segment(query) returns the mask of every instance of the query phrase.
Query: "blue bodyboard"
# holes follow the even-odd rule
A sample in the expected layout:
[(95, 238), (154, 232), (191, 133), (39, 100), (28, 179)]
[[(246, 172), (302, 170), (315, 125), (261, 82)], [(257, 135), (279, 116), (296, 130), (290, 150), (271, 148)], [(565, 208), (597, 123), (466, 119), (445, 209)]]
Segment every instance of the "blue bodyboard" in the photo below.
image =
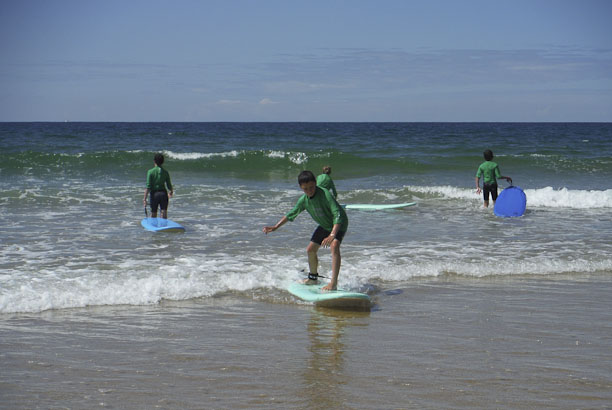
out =
[(523, 215), (526, 209), (526, 195), (520, 187), (516, 186), (510, 186), (501, 192), (496, 201), (494, 207), (494, 214), (500, 217), (519, 217)]
[(157, 218), (145, 218), (141, 220), (141, 225), (146, 229), (150, 231), (159, 232), (184, 232), (185, 228), (181, 225), (169, 219)]

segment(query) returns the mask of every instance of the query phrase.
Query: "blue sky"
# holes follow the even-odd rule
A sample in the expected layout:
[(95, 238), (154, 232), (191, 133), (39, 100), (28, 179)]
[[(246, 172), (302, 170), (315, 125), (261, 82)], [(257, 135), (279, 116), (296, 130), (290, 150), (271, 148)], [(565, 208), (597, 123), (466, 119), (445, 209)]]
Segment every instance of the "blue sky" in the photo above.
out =
[(0, 121), (601, 121), (612, 122), (612, 0), (492, 0), (354, 1), (178, 0), (3, 0), (0, 4)]

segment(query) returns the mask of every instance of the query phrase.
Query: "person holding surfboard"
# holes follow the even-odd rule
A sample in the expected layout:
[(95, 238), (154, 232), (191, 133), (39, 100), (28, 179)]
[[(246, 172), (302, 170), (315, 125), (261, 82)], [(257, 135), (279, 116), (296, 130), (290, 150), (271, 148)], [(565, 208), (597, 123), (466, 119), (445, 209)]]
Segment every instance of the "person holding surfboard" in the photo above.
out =
[[(493, 157), (493, 153), (490, 149), (486, 149), (483, 154), (485, 161), (479, 167), (477, 171), (475, 181), (477, 189), (477, 194), (483, 192), (484, 202), (484, 207), (487, 208), (489, 204), (489, 194), (490, 194), (494, 204), (498, 196), (497, 187), (497, 179), (506, 179), (511, 185), (513, 180), (509, 177), (501, 175), (498, 164), (492, 161)], [(480, 187), (480, 177), (483, 176), (483, 188)]]
[(337, 200), (337, 193), (334, 182), (331, 177), (331, 166), (323, 166), (323, 174), (318, 175), (316, 181), (317, 185), (326, 189), (331, 192)]
[(298, 183), (304, 194), (298, 200), (294, 208), (281, 218), (275, 226), (265, 226), (262, 231), (267, 234), (276, 230), (288, 221), (292, 221), (305, 209), (319, 225), (314, 232), (307, 248), (308, 260), (310, 271), (307, 283), (316, 283), (318, 279), (318, 258), (317, 253), (320, 247), (330, 247), (332, 258), (332, 276), (330, 282), (321, 290), (336, 290), (341, 263), (340, 246), (348, 228), (348, 218), (343, 208), (328, 190), (317, 185), (315, 175), (310, 171), (302, 171), (298, 177)]
[(173, 196), (173, 187), (171, 181), (170, 174), (162, 166), (164, 162), (164, 155), (158, 152), (154, 157), (154, 167), (147, 172), (146, 186), (143, 201), (145, 208), (147, 204), (147, 197), (150, 193), (150, 202), (152, 217), (157, 218), (157, 212), (158, 206), (161, 210), (161, 218), (167, 219), (167, 211), (169, 199)]

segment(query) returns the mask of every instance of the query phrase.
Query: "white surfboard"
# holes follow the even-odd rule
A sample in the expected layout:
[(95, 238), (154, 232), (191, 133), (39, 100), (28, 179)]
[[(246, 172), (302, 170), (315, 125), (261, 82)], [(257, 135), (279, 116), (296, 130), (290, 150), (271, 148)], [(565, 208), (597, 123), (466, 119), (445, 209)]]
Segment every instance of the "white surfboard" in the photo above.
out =
[(408, 203), (386, 204), (343, 204), (342, 206), (347, 209), (366, 210), (379, 210), (394, 209), (398, 209), (412, 206), (416, 205), (416, 202), (412, 202)]

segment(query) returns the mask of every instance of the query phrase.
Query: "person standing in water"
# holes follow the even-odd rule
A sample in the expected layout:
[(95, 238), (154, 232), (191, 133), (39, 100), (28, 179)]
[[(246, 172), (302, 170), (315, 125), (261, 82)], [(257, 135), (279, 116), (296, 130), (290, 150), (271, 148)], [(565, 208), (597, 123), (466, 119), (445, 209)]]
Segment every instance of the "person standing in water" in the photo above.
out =
[(331, 177), (331, 166), (323, 166), (323, 174), (318, 175), (316, 181), (317, 186), (323, 187), (332, 193), (337, 200), (337, 193), (334, 182)]
[(162, 166), (164, 162), (164, 157), (160, 152), (154, 156), (154, 167), (147, 172), (146, 185), (143, 201), (145, 208), (147, 204), (147, 196), (150, 196), (151, 216), (156, 219), (157, 215), (158, 206), (161, 210), (161, 218), (167, 219), (167, 211), (169, 200), (173, 195), (173, 187), (171, 181), (170, 174)]
[[(487, 148), (483, 154), (485, 161), (479, 167), (477, 171), (475, 181), (477, 189), (477, 194), (483, 192), (484, 202), (484, 207), (487, 208), (489, 204), (489, 194), (490, 194), (494, 204), (498, 196), (497, 187), (497, 179), (506, 179), (511, 185), (513, 180), (509, 177), (501, 175), (498, 164), (492, 161), (493, 157), (493, 152)], [(483, 188), (480, 187), (480, 177), (483, 176)]]
[(305, 209), (319, 225), (312, 235), (307, 251), (310, 272), (306, 283), (311, 284), (317, 283), (318, 277), (318, 258), (317, 253), (320, 247), (330, 247), (332, 256), (332, 280), (321, 290), (336, 290), (341, 263), (340, 245), (348, 227), (348, 218), (343, 208), (335, 199), (328, 190), (316, 185), (316, 179), (312, 171), (302, 171), (298, 177), (298, 183), (304, 194), (298, 200), (293, 209), (284, 216), (273, 226), (265, 226), (262, 231), (267, 234), (276, 230), (288, 221), (292, 221)]

